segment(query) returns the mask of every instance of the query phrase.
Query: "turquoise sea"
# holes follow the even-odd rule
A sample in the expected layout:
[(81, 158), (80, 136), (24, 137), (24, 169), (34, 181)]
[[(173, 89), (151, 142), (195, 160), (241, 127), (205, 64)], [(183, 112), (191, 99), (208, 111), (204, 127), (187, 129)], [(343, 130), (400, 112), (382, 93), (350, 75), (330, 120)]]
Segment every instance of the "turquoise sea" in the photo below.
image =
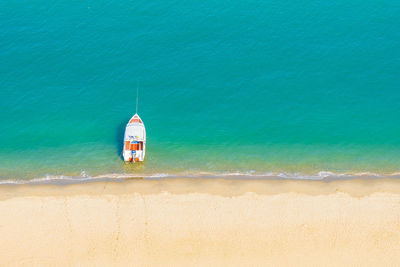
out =
[[(322, 178), (326, 176), (360, 175), (397, 176), (400, 168), (400, 2), (392, 0), (308, 1), (219, 1), (213, 0), (191, 1), (77, 1), (0, 1), (0, 178), (3, 182), (42, 179), (117, 177), (211, 176), (236, 175), (247, 177), (275, 177)], [(135, 112), (136, 87), (139, 87), (139, 113), (147, 129), (147, 152), (145, 164), (124, 164), (120, 158), (124, 126)]]

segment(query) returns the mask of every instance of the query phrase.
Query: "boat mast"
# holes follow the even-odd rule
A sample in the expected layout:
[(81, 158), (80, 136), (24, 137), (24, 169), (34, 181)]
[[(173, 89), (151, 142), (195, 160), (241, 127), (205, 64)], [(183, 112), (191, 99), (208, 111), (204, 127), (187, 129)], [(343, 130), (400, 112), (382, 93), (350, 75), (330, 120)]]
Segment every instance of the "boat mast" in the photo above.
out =
[(136, 115), (138, 112), (138, 85), (137, 87), (137, 91), (136, 104)]

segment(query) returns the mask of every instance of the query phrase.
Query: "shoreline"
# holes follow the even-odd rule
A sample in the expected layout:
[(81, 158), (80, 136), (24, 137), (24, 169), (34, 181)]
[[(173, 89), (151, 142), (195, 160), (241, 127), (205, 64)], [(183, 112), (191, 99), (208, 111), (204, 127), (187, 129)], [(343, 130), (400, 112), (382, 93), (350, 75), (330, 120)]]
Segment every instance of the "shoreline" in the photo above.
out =
[(0, 264), (4, 266), (63, 266), (78, 265), (115, 266), (202, 266), (209, 264), (220, 266), (244, 265), (319, 266), (400, 265), (400, 180), (390, 179), (368, 179), (324, 181), (300, 180), (239, 180), (209, 179), (169, 179), (151, 180), (135, 179), (124, 181), (110, 181), (63, 185), (46, 184), (24, 185), (0, 185), (0, 234), (2, 238), (0, 245)]
[(92, 174), (87, 174), (84, 170), (79, 174), (64, 174), (55, 175), (47, 174), (42, 176), (16, 177), (1, 177), (0, 181), (0, 185), (46, 184), (58, 184), (62, 185), (69, 184), (93, 182), (99, 182), (116, 181), (118, 182), (138, 179), (151, 180), (191, 179), (232, 180), (298, 180), (325, 181), (369, 179), (400, 179), (400, 172), (371, 172), (367, 171), (363, 172), (334, 172), (325, 170), (312, 173), (290, 172), (256, 172), (252, 171), (244, 172), (237, 171), (229, 172), (206, 172), (202, 171), (196, 172), (177, 172), (167, 173), (163, 172), (145, 173), (114, 173)]
[(71, 183), (39, 183), (17, 184), (0, 184), (0, 200), (16, 197), (33, 196), (50, 196), (55, 197), (59, 196), (84, 194), (93, 195), (109, 194), (113, 195), (137, 193), (144, 194), (158, 194), (167, 192), (173, 194), (201, 193), (229, 197), (238, 196), (248, 193), (253, 193), (263, 195), (272, 195), (288, 193), (296, 193), (308, 195), (319, 195), (339, 193), (347, 194), (353, 197), (361, 197), (370, 195), (374, 193), (389, 193), (400, 194), (400, 179), (388, 178), (364, 178), (313, 180), (287, 179), (248, 179), (200, 178), (165, 178), (159, 179), (125, 178), (122, 179), (88, 180)]

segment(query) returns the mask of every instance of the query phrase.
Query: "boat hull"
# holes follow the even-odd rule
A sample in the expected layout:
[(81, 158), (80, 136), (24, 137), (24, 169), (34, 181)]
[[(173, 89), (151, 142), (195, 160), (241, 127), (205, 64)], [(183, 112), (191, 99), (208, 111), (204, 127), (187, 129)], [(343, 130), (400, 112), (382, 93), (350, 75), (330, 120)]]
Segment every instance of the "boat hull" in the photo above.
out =
[(135, 114), (130, 120), (127, 125), (125, 130), (124, 139), (124, 145), (122, 153), (123, 158), (125, 162), (141, 162), (145, 160), (146, 142), (146, 132), (144, 124), (138, 114)]

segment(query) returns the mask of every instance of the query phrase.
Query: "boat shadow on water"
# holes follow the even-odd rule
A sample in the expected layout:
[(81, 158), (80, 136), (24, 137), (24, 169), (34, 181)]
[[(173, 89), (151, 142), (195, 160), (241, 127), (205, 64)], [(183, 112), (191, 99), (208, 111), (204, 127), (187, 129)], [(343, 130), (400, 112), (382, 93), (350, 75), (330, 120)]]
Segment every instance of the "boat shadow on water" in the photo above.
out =
[(116, 152), (120, 159), (123, 160), (122, 151), (123, 150), (124, 138), (125, 129), (126, 125), (130, 118), (131, 117), (125, 117), (127, 118), (122, 121), (121, 121), (119, 125), (117, 126), (115, 138), (116, 150)]

